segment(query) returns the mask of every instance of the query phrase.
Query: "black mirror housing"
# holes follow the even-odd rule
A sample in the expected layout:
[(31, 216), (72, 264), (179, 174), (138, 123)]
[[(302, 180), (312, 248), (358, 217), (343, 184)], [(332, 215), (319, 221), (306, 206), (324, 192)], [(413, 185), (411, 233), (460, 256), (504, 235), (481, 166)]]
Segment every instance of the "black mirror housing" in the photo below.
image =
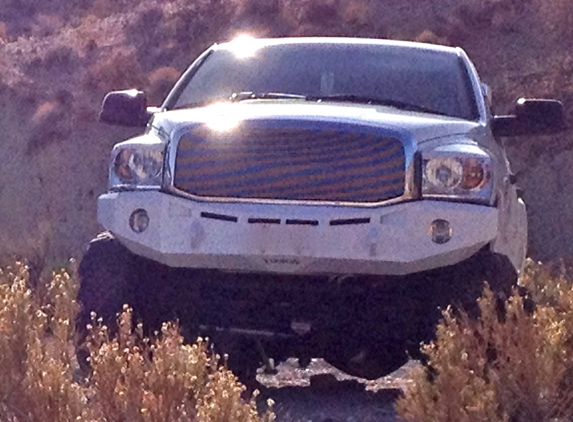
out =
[(147, 100), (145, 94), (141, 91), (133, 89), (131, 90), (117, 91), (113, 91), (107, 94), (104, 98), (99, 116), (99, 121), (105, 123), (109, 124), (133, 127), (142, 127), (146, 126), (150, 116), (147, 110)]
[(546, 135), (555, 134), (564, 131), (567, 127), (565, 120), (565, 115), (562, 103), (556, 100), (542, 99), (528, 99), (520, 98), (516, 104), (514, 114), (506, 116), (494, 116), (492, 124), (492, 129), (494, 136), (513, 136)]

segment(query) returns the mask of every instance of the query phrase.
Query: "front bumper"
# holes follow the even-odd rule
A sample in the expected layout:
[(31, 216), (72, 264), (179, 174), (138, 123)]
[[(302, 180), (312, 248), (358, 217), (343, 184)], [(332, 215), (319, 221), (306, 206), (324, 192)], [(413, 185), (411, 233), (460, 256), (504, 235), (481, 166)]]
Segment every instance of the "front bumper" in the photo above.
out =
[[(158, 191), (104, 193), (98, 200), (98, 220), (104, 228), (114, 233), (126, 247), (136, 254), (173, 267), (209, 268), (243, 272), (268, 272), (294, 274), (373, 274), (404, 275), (452, 265), (467, 259), (495, 239), (498, 232), (498, 212), (496, 208), (479, 205), (427, 200), (402, 203), (384, 207), (373, 208), (247, 203), (219, 203), (194, 201)], [(453, 232), (451, 240), (444, 244), (435, 244), (428, 232), (431, 222), (437, 219), (450, 221)], [(145, 209), (150, 217), (149, 227), (142, 233), (135, 233), (129, 226), (130, 215), (137, 209)]]

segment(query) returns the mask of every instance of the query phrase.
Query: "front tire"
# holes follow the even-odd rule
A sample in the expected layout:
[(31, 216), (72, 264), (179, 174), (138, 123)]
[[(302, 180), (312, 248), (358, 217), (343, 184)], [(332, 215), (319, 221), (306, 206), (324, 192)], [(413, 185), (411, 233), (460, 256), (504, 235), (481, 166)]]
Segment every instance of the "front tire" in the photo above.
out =
[[(469, 259), (458, 264), (396, 279), (393, 288), (378, 291), (374, 286), (361, 300), (353, 316), (356, 325), (354, 330), (346, 331), (343, 337), (330, 338), (329, 346), (325, 351), (325, 359), (334, 366), (350, 375), (369, 379), (373, 379), (386, 375), (402, 366), (410, 358), (424, 360), (425, 357), (421, 351), (421, 343), (430, 343), (435, 337), (435, 331), (445, 309), (451, 305), (456, 312), (466, 312), (472, 318), (476, 318), (480, 315), (477, 300), (482, 294), (487, 281), (497, 300), (501, 305), (511, 294), (512, 288), (517, 285), (517, 273), (508, 258), (485, 249)], [(341, 328), (332, 332), (337, 334), (345, 331)], [(372, 309), (370, 313), (361, 309)]]
[[(192, 286), (192, 276), (201, 277), (201, 271), (191, 273), (178, 271), (133, 254), (110, 233), (104, 232), (91, 241), (80, 263), (79, 269), (80, 285), (78, 296), (81, 308), (76, 321), (76, 326), (78, 333), (78, 362), (84, 371), (89, 372), (88, 353), (85, 343), (88, 334), (87, 325), (91, 323), (93, 312), (106, 325), (112, 335), (117, 331), (117, 317), (125, 305), (132, 306), (134, 313), (134, 322), (143, 322), (144, 332), (150, 334), (159, 329), (163, 321), (178, 320), (183, 324), (182, 328), (187, 341), (195, 341), (198, 335), (193, 327), (193, 308), (198, 302)], [(214, 343), (219, 352), (229, 354), (227, 366), (248, 389), (249, 393), (260, 386), (256, 380), (256, 372), (260, 364), (260, 356), (253, 340), (237, 339), (233, 341), (222, 341)]]
[(409, 355), (416, 359), (424, 360), (425, 356), (420, 349), (420, 343), (429, 343), (435, 339), (435, 330), (442, 317), (442, 312), (450, 306), (457, 315), (461, 312), (466, 313), (472, 320), (481, 316), (477, 300), (482, 296), (486, 283), (492, 291), (499, 304), (505, 303), (518, 283), (517, 273), (508, 257), (487, 250), (483, 250), (473, 257), (461, 264), (438, 270), (436, 274), (431, 274), (431, 278), (427, 280), (432, 286), (427, 290), (428, 298), (425, 306), (420, 309), (418, 322), (419, 330), (416, 338), (410, 342)]
[(77, 320), (77, 327), (80, 332), (85, 332), (87, 324), (91, 323), (91, 313), (93, 312), (102, 320), (103, 324), (113, 330), (117, 315), (122, 309), (124, 304), (129, 304), (129, 281), (131, 276), (133, 256), (111, 233), (106, 232), (99, 235), (91, 241), (80, 263), (79, 268), (80, 287), (78, 293), (78, 297), (81, 307)]
[(80, 311), (76, 319), (77, 343), (77, 359), (81, 369), (87, 374), (91, 370), (88, 362), (89, 352), (85, 343), (88, 333), (88, 326), (92, 321), (92, 313), (96, 314), (97, 318), (109, 329), (112, 334), (116, 332), (117, 325), (116, 316), (122, 311), (123, 305), (130, 303), (129, 290), (129, 283), (132, 272), (133, 255), (109, 232), (103, 232), (91, 241), (80, 263), (79, 268), (80, 287), (78, 293), (78, 300), (80, 304)]

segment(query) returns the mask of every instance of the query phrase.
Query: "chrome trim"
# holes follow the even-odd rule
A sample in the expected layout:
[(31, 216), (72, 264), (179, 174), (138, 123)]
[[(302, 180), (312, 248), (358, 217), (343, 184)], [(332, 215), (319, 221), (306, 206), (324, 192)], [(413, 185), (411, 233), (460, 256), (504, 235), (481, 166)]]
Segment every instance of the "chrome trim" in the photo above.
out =
[(117, 192), (138, 191), (159, 191), (162, 189), (160, 185), (127, 185), (123, 184), (121, 185), (117, 185), (109, 186), (108, 191), (111, 192)]
[[(496, 207), (492, 199), (487, 199), (476, 197), (471, 197), (455, 194), (450, 195), (442, 194), (427, 194), (423, 196), (423, 199), (436, 200), (447, 202), (451, 202), (471, 204), (480, 205), (491, 207)], [(492, 198), (495, 196), (492, 192)]]
[[(421, 165), (416, 158), (417, 144), (416, 140), (412, 138), (406, 139), (400, 137), (404, 149), (405, 165), (405, 173), (404, 194), (398, 197), (378, 202), (369, 203), (359, 202), (325, 201), (291, 200), (247, 198), (225, 197), (206, 197), (194, 195), (178, 189), (174, 187), (174, 179), (177, 151), (182, 134), (189, 128), (190, 124), (183, 124), (173, 130), (171, 135), (170, 140), (165, 152), (165, 160), (163, 176), (163, 190), (172, 194), (199, 202), (264, 204), (283, 205), (323, 206), (346, 207), (377, 208), (422, 198), (421, 197), (421, 179), (415, 176), (422, 169), (416, 170), (416, 164)], [(374, 126), (365, 126), (371, 128)]]
[(184, 72), (175, 84), (166, 97), (163, 103), (162, 102), (161, 108), (167, 110), (171, 109), (177, 101), (180, 95), (187, 85), (189, 81), (194, 75), (207, 58), (211, 55), (217, 45), (218, 44), (214, 44), (206, 50), (195, 60), (191, 64)]
[(470, 59), (466, 52), (462, 48), (457, 47), (458, 54), (462, 61), (466, 67), (472, 85), (472, 89), (478, 110), (479, 118), (478, 122), (483, 126), (487, 126), (489, 120), (488, 111), (488, 107), (486, 103), (486, 99), (483, 94), (481, 81), (474, 64)]

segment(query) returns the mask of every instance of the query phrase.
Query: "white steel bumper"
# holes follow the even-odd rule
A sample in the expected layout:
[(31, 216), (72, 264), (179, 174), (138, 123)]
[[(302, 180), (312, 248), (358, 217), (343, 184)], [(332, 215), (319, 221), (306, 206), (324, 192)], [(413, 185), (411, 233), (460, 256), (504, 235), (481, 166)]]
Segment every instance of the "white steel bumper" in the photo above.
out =
[[(378, 208), (290, 205), (280, 204), (199, 202), (156, 191), (107, 193), (98, 198), (98, 221), (134, 253), (174, 267), (216, 268), (225, 270), (303, 274), (380, 274), (403, 275), (455, 264), (469, 257), (494, 240), (498, 231), (498, 211), (494, 208), (477, 205), (427, 200), (404, 203)], [(448, 220), (453, 232), (451, 240), (444, 244), (434, 244), (429, 233), (429, 225), (436, 219)], [(148, 228), (142, 233), (135, 233), (129, 226), (130, 215), (137, 209), (146, 209), (150, 219)]]

